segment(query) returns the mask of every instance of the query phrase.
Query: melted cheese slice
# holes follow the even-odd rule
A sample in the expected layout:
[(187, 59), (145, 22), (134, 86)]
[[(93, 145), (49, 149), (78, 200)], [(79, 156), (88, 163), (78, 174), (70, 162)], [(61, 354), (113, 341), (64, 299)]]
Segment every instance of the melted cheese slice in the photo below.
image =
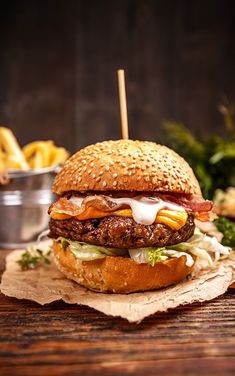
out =
[[(158, 211), (154, 221), (156, 223), (161, 223), (166, 225), (175, 230), (178, 230), (185, 225), (188, 216), (186, 211), (178, 210), (171, 210), (163, 209)], [(79, 215), (73, 217), (79, 220), (83, 220), (95, 218), (102, 218), (108, 216), (115, 216), (128, 217), (133, 218), (133, 213), (131, 209), (125, 209), (117, 210), (113, 212), (107, 212), (96, 209), (92, 207), (89, 207)], [(54, 209), (51, 214), (52, 219), (59, 220), (68, 219), (74, 216), (66, 214), (56, 212)]]

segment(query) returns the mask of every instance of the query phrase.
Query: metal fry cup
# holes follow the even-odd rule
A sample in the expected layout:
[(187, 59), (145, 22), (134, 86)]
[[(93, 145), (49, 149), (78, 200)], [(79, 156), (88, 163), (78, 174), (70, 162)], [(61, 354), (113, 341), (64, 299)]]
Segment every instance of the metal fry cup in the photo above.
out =
[(49, 217), (47, 211), (50, 204), (54, 201), (55, 197), (51, 190), (53, 180), (56, 174), (59, 170), (58, 166), (55, 167), (45, 168), (37, 170), (23, 171), (15, 171), (9, 172), (10, 183), (0, 187), (0, 216), (1, 220), (0, 231), (0, 247), (11, 249), (24, 247), (29, 243), (36, 240), (39, 234), (46, 229), (48, 226)]

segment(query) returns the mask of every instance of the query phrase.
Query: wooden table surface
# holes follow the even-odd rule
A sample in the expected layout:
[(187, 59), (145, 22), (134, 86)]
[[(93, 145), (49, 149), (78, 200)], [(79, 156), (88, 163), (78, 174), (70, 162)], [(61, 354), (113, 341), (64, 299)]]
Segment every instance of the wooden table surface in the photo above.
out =
[[(175, 309), (167, 313), (156, 314), (146, 319), (140, 324), (130, 324), (125, 320), (106, 316), (92, 309), (83, 306), (71, 305), (59, 302), (44, 306), (40, 306), (36, 303), (10, 298), (0, 295), (0, 375), (82, 375), (146, 375), (215, 375), (235, 375), (235, 289), (230, 289), (225, 295), (205, 304), (196, 304)], [(4, 270), (4, 261), (7, 251), (0, 251), (0, 272)]]

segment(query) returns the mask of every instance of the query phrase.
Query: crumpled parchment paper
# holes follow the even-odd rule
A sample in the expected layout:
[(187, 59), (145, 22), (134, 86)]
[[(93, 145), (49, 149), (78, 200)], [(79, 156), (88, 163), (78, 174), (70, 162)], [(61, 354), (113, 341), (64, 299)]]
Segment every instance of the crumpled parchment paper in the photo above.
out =
[(119, 316), (126, 319), (130, 322), (140, 322), (146, 317), (157, 312), (163, 312), (181, 305), (210, 300), (225, 293), (229, 286), (235, 282), (235, 253), (228, 259), (219, 262), (213, 269), (201, 271), (195, 276), (189, 278), (174, 286), (155, 291), (140, 293), (134, 293), (126, 295), (116, 294), (103, 294), (90, 291), (80, 286), (62, 275), (53, 262), (49, 265), (41, 266), (33, 270), (25, 271), (21, 271), (19, 266), (16, 262), (24, 251), (20, 250), (12, 251), (7, 257), (6, 264), (6, 269), (3, 274), (0, 288), (3, 294), (20, 299), (28, 299), (43, 305), (61, 299), (66, 303), (86, 305), (104, 313), (108, 315)]

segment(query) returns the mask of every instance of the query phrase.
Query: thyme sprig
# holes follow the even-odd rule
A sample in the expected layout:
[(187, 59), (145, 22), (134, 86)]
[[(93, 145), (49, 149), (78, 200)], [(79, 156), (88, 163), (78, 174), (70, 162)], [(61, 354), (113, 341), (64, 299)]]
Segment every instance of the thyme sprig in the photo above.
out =
[(49, 257), (51, 253), (51, 252), (50, 248), (49, 250), (45, 252), (38, 248), (33, 248), (35, 247), (31, 246), (26, 249), (24, 253), (22, 254), (20, 259), (16, 261), (21, 268), (21, 270), (27, 270), (34, 269), (40, 266), (46, 264), (47, 266), (51, 262)]

